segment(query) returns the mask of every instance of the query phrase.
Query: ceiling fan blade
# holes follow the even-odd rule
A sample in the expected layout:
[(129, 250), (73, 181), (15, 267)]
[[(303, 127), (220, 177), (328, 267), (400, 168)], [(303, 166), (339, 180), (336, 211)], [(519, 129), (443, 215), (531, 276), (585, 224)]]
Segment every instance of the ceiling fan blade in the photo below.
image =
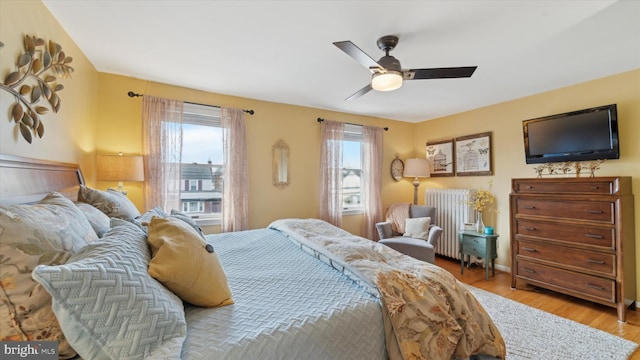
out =
[(367, 84), (367, 85), (353, 94), (344, 100), (347, 101), (353, 100), (360, 97), (368, 92), (372, 90), (371, 84)]
[(366, 68), (370, 69), (375, 68), (382, 70), (382, 67), (373, 59), (367, 54), (354, 44), (350, 41), (342, 41), (338, 42), (334, 42), (333, 44)]
[(439, 68), (417, 69), (411, 69), (403, 72), (404, 78), (406, 80), (428, 79), (451, 78), (460, 78), (471, 77), (474, 72), (477, 68), (477, 66), (471, 66), (469, 67), (455, 67)]

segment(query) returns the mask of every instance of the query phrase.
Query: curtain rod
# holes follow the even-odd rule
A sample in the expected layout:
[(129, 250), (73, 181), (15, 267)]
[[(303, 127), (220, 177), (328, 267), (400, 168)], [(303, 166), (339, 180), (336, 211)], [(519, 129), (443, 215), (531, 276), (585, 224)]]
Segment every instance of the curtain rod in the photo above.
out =
[[(346, 124), (358, 126), (365, 126), (361, 124), (348, 123), (344, 123)], [(320, 123), (324, 121), (326, 119), (321, 118), (317, 118), (317, 122)], [(390, 129), (387, 127), (382, 128), (386, 131), (387, 131)]]
[[(202, 104), (190, 102), (185, 101), (184, 103), (188, 103), (189, 104), (205, 106), (217, 108), (222, 108), (219, 106), (205, 104)], [(130, 91), (127, 93), (129, 97), (133, 98), (134, 97), (142, 97), (145, 95), (141, 94), (135, 93), (132, 91)], [(255, 113), (253, 109), (247, 110), (243, 109), (242, 111), (249, 114), (249, 115), (253, 115)]]

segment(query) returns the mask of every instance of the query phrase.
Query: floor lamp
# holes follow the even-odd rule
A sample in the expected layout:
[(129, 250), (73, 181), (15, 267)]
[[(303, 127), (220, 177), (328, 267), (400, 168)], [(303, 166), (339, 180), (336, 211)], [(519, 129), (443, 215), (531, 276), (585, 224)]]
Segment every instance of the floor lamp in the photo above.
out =
[(416, 205), (418, 204), (418, 188), (420, 184), (419, 178), (426, 177), (430, 177), (430, 164), (428, 160), (424, 159), (415, 158), (413, 159), (407, 159), (406, 162), (403, 174), (404, 177), (413, 177), (414, 179), (413, 183), (414, 187), (414, 197), (413, 204)]

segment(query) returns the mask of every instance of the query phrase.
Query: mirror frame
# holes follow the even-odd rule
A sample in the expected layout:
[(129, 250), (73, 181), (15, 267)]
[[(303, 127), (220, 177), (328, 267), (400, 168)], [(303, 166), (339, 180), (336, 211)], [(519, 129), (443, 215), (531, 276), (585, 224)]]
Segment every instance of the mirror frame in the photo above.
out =
[(272, 167), (273, 185), (279, 189), (283, 189), (290, 184), (289, 163), (289, 146), (280, 138), (272, 147)]

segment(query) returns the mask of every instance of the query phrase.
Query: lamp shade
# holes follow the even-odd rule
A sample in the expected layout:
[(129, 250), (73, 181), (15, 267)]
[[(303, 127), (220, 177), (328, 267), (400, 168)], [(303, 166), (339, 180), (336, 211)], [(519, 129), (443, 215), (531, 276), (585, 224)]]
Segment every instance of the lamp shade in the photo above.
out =
[(405, 177), (430, 177), (430, 164), (428, 160), (424, 159), (415, 158), (413, 159), (407, 159), (406, 162), (403, 175)]
[(402, 86), (403, 78), (402, 74), (400, 72), (392, 71), (387, 71), (389, 72), (374, 74), (371, 84), (372, 88), (379, 91), (391, 91), (399, 88)]
[(97, 180), (102, 181), (144, 181), (143, 157), (139, 155), (124, 155), (120, 152), (119, 154), (97, 155)]

